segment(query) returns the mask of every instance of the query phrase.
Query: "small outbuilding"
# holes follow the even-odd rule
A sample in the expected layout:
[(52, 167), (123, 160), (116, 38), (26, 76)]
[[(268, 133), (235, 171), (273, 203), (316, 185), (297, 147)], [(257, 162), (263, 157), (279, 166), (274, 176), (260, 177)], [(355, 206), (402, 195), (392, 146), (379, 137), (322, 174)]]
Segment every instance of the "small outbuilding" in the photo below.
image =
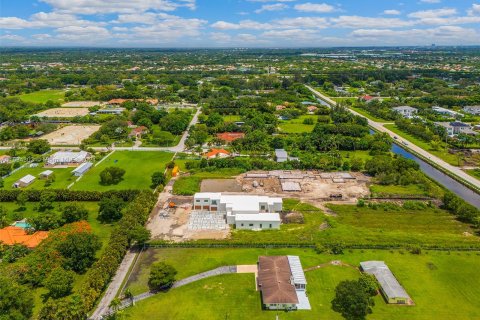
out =
[(81, 176), (89, 170), (93, 165), (93, 163), (91, 162), (85, 162), (83, 163), (72, 171), (72, 174), (76, 176)]
[(380, 285), (381, 291), (387, 303), (392, 304), (406, 304), (410, 305), (414, 303), (405, 290), (400, 284), (388, 267), (384, 261), (367, 261), (359, 263), (363, 272), (373, 275), (376, 279)]
[(48, 179), (52, 176), (54, 172), (51, 170), (46, 170), (44, 171), (39, 174), (39, 178), (42, 179)]
[(23, 188), (28, 186), (33, 183), (36, 178), (32, 175), (28, 174), (15, 182), (12, 187), (15, 188)]

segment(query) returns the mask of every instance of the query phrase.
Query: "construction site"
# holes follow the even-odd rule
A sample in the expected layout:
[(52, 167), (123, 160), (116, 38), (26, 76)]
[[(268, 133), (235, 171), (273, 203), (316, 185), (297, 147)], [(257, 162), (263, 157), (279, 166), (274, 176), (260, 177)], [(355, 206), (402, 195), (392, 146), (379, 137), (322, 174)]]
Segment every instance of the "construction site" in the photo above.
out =
[[(283, 198), (294, 198), (321, 208), (325, 210), (325, 203), (336, 203), (355, 204), (358, 199), (369, 194), (368, 184), (371, 178), (361, 173), (334, 172), (329, 173), (314, 171), (251, 171), (230, 179), (204, 179), (201, 184), (201, 192), (218, 192), (234, 194), (244, 194), (273, 196)], [(224, 239), (230, 236), (230, 226), (226, 224), (224, 217), (221, 213), (193, 210), (193, 196), (177, 196), (171, 194), (170, 186), (168, 191), (163, 193), (164, 197), (160, 202), (155, 214), (151, 216), (148, 227), (152, 234), (152, 238), (179, 242), (188, 240), (207, 239)]]

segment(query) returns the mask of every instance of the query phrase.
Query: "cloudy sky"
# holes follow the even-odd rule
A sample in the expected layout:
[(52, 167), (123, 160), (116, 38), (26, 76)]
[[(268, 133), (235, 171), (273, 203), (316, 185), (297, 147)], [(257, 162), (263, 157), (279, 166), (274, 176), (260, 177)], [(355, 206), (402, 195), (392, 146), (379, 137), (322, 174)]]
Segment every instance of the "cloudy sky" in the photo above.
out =
[(418, 45), (480, 45), (480, 0), (383, 0), (200, 0), (0, 0), (0, 46), (79, 46), (116, 47), (280, 47)]

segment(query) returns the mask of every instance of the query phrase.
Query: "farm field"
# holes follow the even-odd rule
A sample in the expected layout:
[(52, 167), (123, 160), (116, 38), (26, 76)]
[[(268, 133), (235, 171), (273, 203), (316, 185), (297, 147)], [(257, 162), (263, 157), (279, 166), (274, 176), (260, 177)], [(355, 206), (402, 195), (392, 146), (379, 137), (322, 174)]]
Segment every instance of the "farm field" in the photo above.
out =
[[(317, 116), (313, 115), (303, 115), (298, 118), (284, 121), (285, 120), (280, 120), (279, 123), (280, 133), (299, 133), (310, 132), (312, 131), (314, 127), (316, 122)], [(308, 125), (310, 124), (304, 124), (303, 121), (309, 118), (313, 119), (314, 123), (315, 124)]]
[(403, 138), (408, 140), (425, 150), (438, 157), (450, 164), (455, 166), (459, 166), (458, 157), (445, 151), (444, 148), (444, 143), (442, 143), (439, 150), (432, 150), (430, 144), (398, 129), (395, 124), (387, 124), (383, 126), (388, 129), (397, 134)]
[[(101, 191), (127, 189), (150, 189), (150, 178), (153, 173), (159, 171), (163, 172), (167, 163), (172, 159), (173, 153), (163, 152), (122, 151), (116, 151), (98, 165), (87, 172), (72, 188), (72, 190), (94, 190)], [(126, 172), (122, 181), (116, 185), (104, 186), (100, 184), (100, 178), (99, 174), (106, 168), (112, 166), (124, 169)]]
[(243, 243), (247, 242), (258, 243), (294, 243), (305, 242), (324, 243), (342, 242), (348, 245), (356, 245), (360, 244), (369, 245), (392, 245), (396, 246), (421, 245), (466, 246), (480, 247), (480, 237), (473, 236), (474, 232), (469, 225), (460, 222), (447, 212), (437, 208), (427, 208), (419, 210), (411, 210), (393, 206), (393, 208), (375, 208), (364, 207), (360, 208), (354, 205), (328, 205), (329, 210), (337, 216), (326, 216), (320, 209), (293, 199), (284, 199), (284, 207), (286, 211), (294, 211), (302, 213), (305, 220), (304, 224), (282, 224), (279, 230), (266, 230), (259, 232), (244, 230), (232, 230), (231, 241)]
[(62, 103), (64, 100), (65, 91), (61, 90), (40, 90), (42, 91), (38, 91), (25, 94), (18, 95), (18, 99), (19, 98), (26, 102), (40, 103), (44, 103), (50, 100), (54, 102), (58, 102)]
[[(366, 319), (474, 319), (480, 317), (480, 308), (478, 308), (478, 296), (480, 292), (480, 279), (476, 275), (480, 263), (478, 253), (470, 252), (448, 252), (430, 251), (417, 255), (401, 251), (371, 250), (350, 250), (341, 255), (316, 254), (312, 249), (228, 249), (224, 248), (194, 249), (167, 248), (165, 249), (149, 249), (141, 258), (128, 286), (135, 294), (147, 290), (146, 284), (149, 265), (156, 261), (165, 261), (179, 270), (178, 279), (224, 265), (255, 264), (259, 255), (299, 255), (304, 269), (339, 259), (350, 266), (341, 266), (327, 265), (318, 269), (305, 272), (308, 284), (307, 291), (312, 307), (311, 311), (278, 312), (281, 319), (342, 319), (340, 315), (331, 310), (331, 301), (334, 296), (334, 290), (339, 281), (359, 278), (360, 273), (357, 269), (360, 261), (383, 260), (388, 265), (416, 304), (410, 307), (387, 305), (381, 296), (376, 295), (373, 313)], [(153, 314), (163, 319), (242, 319), (273, 319), (277, 312), (261, 310), (260, 293), (255, 290), (254, 274), (231, 274), (206, 279), (163, 293), (139, 302), (122, 312), (128, 320), (143, 319)], [(432, 303), (440, 300), (443, 303)]]
[[(42, 164), (37, 167), (33, 168), (25, 167), (17, 171), (4, 179), (4, 189), (15, 189), (11, 187), (15, 182), (26, 175), (30, 174), (36, 177), (36, 180), (31, 184), (23, 189), (64, 189), (77, 178), (70, 173), (76, 168), (44, 168)], [(39, 178), (40, 173), (47, 170), (50, 170), (54, 172), (55, 177), (55, 181), (49, 185), (51, 186), (45, 187), (45, 180)]]

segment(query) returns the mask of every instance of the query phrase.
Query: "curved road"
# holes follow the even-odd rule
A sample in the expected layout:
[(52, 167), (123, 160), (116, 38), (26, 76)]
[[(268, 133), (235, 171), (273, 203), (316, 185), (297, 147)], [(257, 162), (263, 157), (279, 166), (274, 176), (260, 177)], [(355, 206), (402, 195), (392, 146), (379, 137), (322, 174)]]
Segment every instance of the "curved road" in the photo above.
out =
[[(367, 119), (369, 125), (377, 131), (386, 133), (393, 138), (397, 137), (395, 140), (401, 143), (405, 148), (410, 149), (427, 159), (433, 162), (439, 166), (455, 175), (461, 179), (466, 181), (472, 185), (480, 189), (480, 181), (473, 177), (469, 175), (459, 168), (451, 165), (443, 160), (433, 155), (425, 150), (421, 148), (409, 141), (401, 137), (396, 135), (395, 133), (384, 127), (382, 123), (376, 122), (368, 118)], [(327, 96), (307, 85), (305, 86), (318, 97), (323, 100), (332, 105), (336, 106), (338, 104), (336, 102)], [(351, 109), (348, 110), (356, 115), (366, 117)]]

